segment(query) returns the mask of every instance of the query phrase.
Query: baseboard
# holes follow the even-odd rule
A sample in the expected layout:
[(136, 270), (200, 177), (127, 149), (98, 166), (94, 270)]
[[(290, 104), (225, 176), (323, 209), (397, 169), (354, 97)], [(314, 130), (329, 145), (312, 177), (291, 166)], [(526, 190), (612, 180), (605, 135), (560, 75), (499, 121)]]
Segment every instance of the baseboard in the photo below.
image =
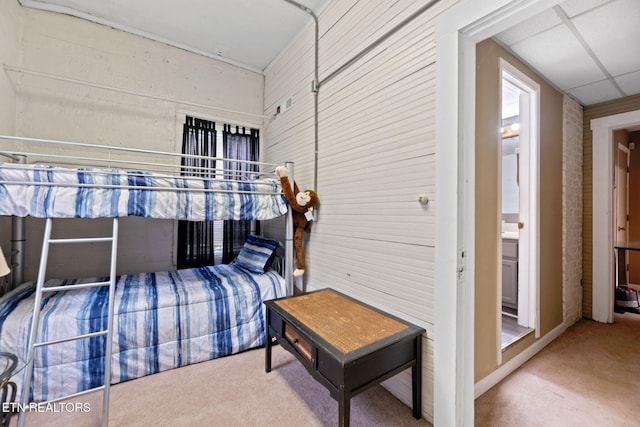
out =
[(479, 397), (501, 381), (507, 376), (521, 366), (528, 360), (563, 333), (567, 328), (566, 324), (562, 323), (515, 357), (499, 367), (494, 371), (476, 383), (474, 389), (475, 398)]

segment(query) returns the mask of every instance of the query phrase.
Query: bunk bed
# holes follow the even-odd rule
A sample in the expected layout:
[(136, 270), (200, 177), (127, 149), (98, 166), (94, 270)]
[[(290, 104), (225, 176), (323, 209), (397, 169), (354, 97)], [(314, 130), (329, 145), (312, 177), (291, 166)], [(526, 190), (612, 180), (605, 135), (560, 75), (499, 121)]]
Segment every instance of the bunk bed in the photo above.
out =
[[(184, 157), (198, 157), (145, 150), (27, 138), (0, 136), (0, 154), (12, 162), (0, 163), (0, 215), (19, 220), (29, 216), (47, 219), (38, 280), (21, 284), (0, 299), (0, 349), (23, 349), (30, 377), (19, 375), (13, 378), (23, 402), (53, 401), (97, 387), (110, 375), (111, 380), (106, 382), (105, 404), (108, 408), (108, 385), (261, 346), (265, 343), (263, 301), (292, 294), (291, 269), (292, 248), (289, 213), (272, 165), (258, 164), (264, 172), (214, 171), (210, 168), (190, 166), (185, 176)], [(249, 236), (238, 256), (231, 264), (167, 271), (117, 275), (113, 252), (109, 276), (78, 279), (55, 279), (46, 277), (47, 242), (53, 243), (50, 230), (53, 218), (113, 218), (112, 251), (117, 252), (117, 218), (128, 216), (195, 221), (228, 219), (267, 220), (285, 215), (287, 219), (286, 243), (253, 234)], [(282, 245), (285, 250), (284, 260), (275, 264), (273, 260)], [(29, 396), (22, 394), (23, 381), (30, 385)], [(57, 344), (33, 348), (35, 341)], [(86, 337), (78, 340), (66, 340), (69, 335)], [(278, 273), (273, 269), (276, 264), (284, 265)], [(93, 286), (107, 282), (109, 286)], [(24, 252), (21, 247), (12, 253)]]

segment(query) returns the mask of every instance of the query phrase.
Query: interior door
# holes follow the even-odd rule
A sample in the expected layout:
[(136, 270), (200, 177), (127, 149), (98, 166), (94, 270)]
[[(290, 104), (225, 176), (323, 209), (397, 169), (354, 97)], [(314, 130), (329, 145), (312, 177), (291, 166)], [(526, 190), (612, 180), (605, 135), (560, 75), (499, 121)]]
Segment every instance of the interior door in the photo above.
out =
[[(614, 233), (616, 241), (624, 241), (628, 240), (628, 217), (628, 182), (629, 150), (625, 145), (618, 143), (615, 157), (614, 180), (615, 228)], [(628, 259), (618, 261), (618, 283), (623, 284), (628, 284)]]
[(534, 329), (539, 335), (538, 320), (538, 281), (537, 277), (538, 265), (537, 256), (538, 250), (536, 237), (537, 233), (537, 217), (538, 213), (537, 198), (538, 169), (537, 124), (538, 99), (536, 83), (503, 60), (501, 64), (503, 78), (516, 88), (518, 93), (519, 145), (517, 153), (517, 171), (516, 176), (518, 209), (517, 230), (518, 234), (517, 277), (517, 299), (518, 303), (517, 314), (517, 324), (523, 327)]
[(507, 81), (515, 90), (518, 119), (518, 144), (516, 155), (515, 187), (518, 194), (515, 198), (517, 206), (517, 218), (515, 222), (517, 238), (517, 324), (535, 331), (536, 337), (539, 337), (539, 267), (538, 254), (539, 250), (537, 237), (539, 228), (538, 218), (539, 212), (538, 202), (539, 162), (538, 131), (539, 85), (507, 62), (501, 58), (500, 64), (503, 87)]

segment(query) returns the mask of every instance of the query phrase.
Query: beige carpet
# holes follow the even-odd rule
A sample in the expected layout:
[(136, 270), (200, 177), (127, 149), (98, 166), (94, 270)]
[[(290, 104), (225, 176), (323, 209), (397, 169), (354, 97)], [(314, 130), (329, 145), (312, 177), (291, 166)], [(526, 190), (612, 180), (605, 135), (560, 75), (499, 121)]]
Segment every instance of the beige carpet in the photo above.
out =
[(619, 427), (640, 426), (640, 315), (626, 313), (615, 315), (614, 324), (605, 324), (584, 320), (578, 322), (519, 369), (475, 401), (475, 414), (476, 426), (508, 427), (556, 427)]
[[(615, 427), (640, 426), (640, 315), (616, 314), (614, 325), (581, 320), (519, 369), (475, 401), (475, 425), (481, 427)], [(259, 349), (150, 376), (112, 386), (109, 426), (337, 426), (337, 404), (323, 387), (316, 382), (289, 353), (276, 345), (273, 354), (273, 371), (267, 375), (264, 371), (264, 349)], [(351, 426), (429, 426), (428, 421), (412, 419), (410, 409), (378, 385), (352, 399)], [(78, 427), (99, 425), (101, 408), (100, 395), (89, 395), (79, 401), (91, 404), (90, 413), (32, 413), (27, 416), (27, 426), (45, 426)]]
[[(273, 371), (267, 374), (264, 370), (264, 349), (258, 349), (141, 378), (112, 386), (109, 422), (110, 426), (307, 426), (336, 426), (338, 422), (338, 405), (325, 388), (315, 381), (295, 358), (278, 345), (273, 350)], [(409, 408), (380, 386), (375, 386), (351, 399), (351, 426), (431, 426), (424, 420), (414, 420)], [(79, 427), (100, 425), (101, 394), (93, 393), (75, 401), (91, 403), (90, 413), (29, 413), (26, 419), (26, 426), (42, 426)]]

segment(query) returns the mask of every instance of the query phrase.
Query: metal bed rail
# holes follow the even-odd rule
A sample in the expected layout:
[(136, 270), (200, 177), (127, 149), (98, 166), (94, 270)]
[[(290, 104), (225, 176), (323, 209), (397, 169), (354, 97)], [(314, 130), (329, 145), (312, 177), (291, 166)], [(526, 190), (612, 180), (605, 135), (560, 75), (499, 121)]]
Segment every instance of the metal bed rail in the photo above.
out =
[[(278, 193), (272, 191), (230, 190), (215, 188), (204, 188), (200, 185), (190, 186), (189, 182), (206, 180), (233, 183), (275, 176), (276, 164), (256, 161), (248, 161), (218, 157), (212, 157), (145, 149), (8, 135), (0, 135), (0, 162), (6, 159), (7, 167), (31, 169), (41, 164), (43, 169), (53, 166), (62, 171), (75, 171), (79, 168), (90, 168), (91, 174), (97, 175), (124, 174), (135, 177), (154, 177), (158, 181), (175, 179), (184, 182), (185, 186), (173, 186), (169, 184), (142, 187), (116, 184), (82, 183), (73, 182), (65, 183), (38, 182), (38, 186), (63, 186), (68, 187), (130, 189), (137, 190), (214, 193), (227, 193), (273, 195)], [(24, 250), (24, 218), (12, 216), (12, 253), (17, 253), (12, 258), (12, 265), (16, 267), (12, 269), (12, 282), (14, 286), (23, 282)], [(293, 291), (292, 278), (287, 276), (293, 265), (292, 224), (289, 212), (286, 216), (285, 233), (286, 259), (285, 278), (288, 290)], [(244, 169), (258, 169), (258, 171), (238, 171), (224, 167), (230, 164), (242, 164)], [(0, 184), (28, 185), (28, 182), (5, 181), (0, 178)], [(286, 165), (290, 174), (290, 181), (293, 182), (293, 163), (287, 161)], [(191, 164), (182, 164), (185, 159)]]
[[(15, 136), (0, 135), (0, 155), (21, 164), (20, 158), (29, 158), (29, 164), (41, 163), (71, 168), (92, 167), (106, 169), (101, 173), (108, 173), (110, 169), (151, 172), (159, 176), (184, 178), (188, 177), (237, 179), (253, 179), (266, 175), (274, 176), (276, 164), (220, 157), (216, 157), (125, 147)], [(257, 167), (259, 171), (230, 169), (223, 166), (227, 164), (240, 164), (246, 168)], [(182, 164), (184, 160), (199, 164)], [(215, 167), (221, 162), (223, 167)], [(149, 159), (158, 159), (150, 162)]]

